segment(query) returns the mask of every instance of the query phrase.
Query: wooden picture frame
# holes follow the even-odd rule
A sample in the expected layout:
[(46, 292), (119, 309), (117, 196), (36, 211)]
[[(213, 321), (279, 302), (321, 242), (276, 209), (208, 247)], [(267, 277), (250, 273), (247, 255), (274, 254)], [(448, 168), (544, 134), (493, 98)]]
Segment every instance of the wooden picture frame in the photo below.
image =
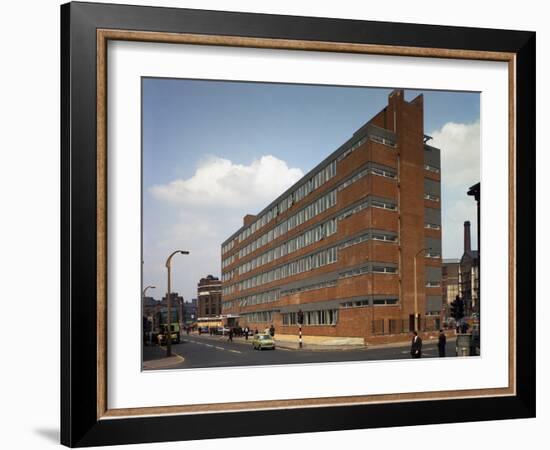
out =
[[(61, 326), (61, 442), (70, 447), (289, 433), (531, 417), (535, 416), (535, 258), (532, 241), (535, 229), (535, 33), (530, 32), (360, 21), (86, 3), (69, 3), (61, 7), (61, 143), (61, 194), (62, 210), (61, 249), (62, 297)], [(107, 397), (106, 227), (107, 122), (106, 113), (106, 45), (109, 40), (117, 40), (314, 51), (504, 61), (509, 66), (509, 243), (510, 256), (509, 387), (495, 389), (379, 395), (340, 398), (300, 399), (193, 406), (179, 405), (119, 410), (108, 408)]]

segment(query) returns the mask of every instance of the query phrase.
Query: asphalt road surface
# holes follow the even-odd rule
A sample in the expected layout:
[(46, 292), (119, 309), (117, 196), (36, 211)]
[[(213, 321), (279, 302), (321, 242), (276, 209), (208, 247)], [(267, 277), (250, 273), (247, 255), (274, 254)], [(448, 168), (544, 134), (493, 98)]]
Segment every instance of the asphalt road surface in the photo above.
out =
[[(184, 336), (182, 343), (172, 345), (173, 352), (183, 357), (184, 361), (170, 369), (224, 367), (241, 366), (294, 364), (353, 361), (410, 359), (410, 348), (409, 344), (397, 347), (387, 347), (379, 348), (343, 350), (339, 349), (331, 350), (286, 349), (279, 346), (276, 350), (253, 350), (252, 345), (252, 338), (248, 341), (229, 342), (227, 337), (190, 335)], [(422, 358), (438, 358), (438, 353), (436, 343), (424, 343)], [(448, 342), (446, 353), (449, 358), (455, 356), (455, 342)]]

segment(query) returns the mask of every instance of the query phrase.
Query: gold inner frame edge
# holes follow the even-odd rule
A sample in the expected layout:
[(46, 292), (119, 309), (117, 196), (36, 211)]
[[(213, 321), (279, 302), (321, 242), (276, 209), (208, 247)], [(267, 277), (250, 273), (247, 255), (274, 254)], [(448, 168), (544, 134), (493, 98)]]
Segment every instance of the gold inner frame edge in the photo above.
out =
[[(96, 54), (97, 108), (97, 272), (97, 420), (137, 416), (211, 413), (277, 409), (337, 406), (415, 401), (508, 396), (516, 394), (516, 308), (516, 237), (515, 233), (516, 215), (515, 131), (516, 125), (516, 53), (436, 48), (431, 48), (332, 42), (240, 37), (236, 36), (209, 35), (106, 29), (98, 29)], [(255, 48), (371, 54), (398, 56), (480, 60), (507, 62), (509, 75), (509, 142), (508, 146), (509, 188), (508, 196), (509, 208), (509, 339), (508, 343), (509, 353), (508, 387), (500, 388), (440, 391), (409, 393), (294, 399), (202, 404), (109, 409), (107, 403), (107, 195), (107, 46), (108, 40), (224, 46)]]

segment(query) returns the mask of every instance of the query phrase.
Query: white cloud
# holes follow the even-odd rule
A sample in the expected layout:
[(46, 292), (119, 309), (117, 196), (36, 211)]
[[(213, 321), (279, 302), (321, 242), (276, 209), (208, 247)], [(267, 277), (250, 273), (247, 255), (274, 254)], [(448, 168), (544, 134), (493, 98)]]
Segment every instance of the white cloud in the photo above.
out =
[(164, 185), (155, 185), (149, 190), (156, 199), (191, 206), (227, 208), (237, 208), (245, 206), (249, 208), (260, 208), (272, 200), (297, 181), (303, 176), (303, 172), (297, 168), (289, 168), (286, 162), (271, 155), (267, 155), (255, 160), (249, 165), (234, 164), (230, 160), (211, 156), (200, 163), (192, 177), (185, 179), (178, 179)]
[[(157, 202), (156, 217), (146, 235), (151, 237), (144, 240), (144, 268), (148, 278), (145, 282), (159, 286), (165, 286), (165, 273), (164, 262), (168, 254), (176, 248), (180, 248), (190, 251), (190, 255), (173, 262), (174, 268), (172, 277), (173, 289), (181, 294), (188, 300), (197, 296), (196, 287), (199, 279), (209, 274), (220, 276), (221, 264), (221, 243), (241, 226), (244, 215), (257, 213), (303, 176), (302, 170), (295, 168), (289, 168), (286, 162), (273, 156), (269, 155), (253, 161), (248, 165), (235, 164), (229, 160), (212, 156), (202, 161), (190, 178), (174, 180), (166, 184), (153, 186), (148, 190)], [(155, 294), (159, 299), (164, 293), (160, 288)]]
[(477, 209), (475, 200), (466, 194), (469, 187), (480, 181), (480, 123), (476, 122), (467, 124), (448, 122), (442, 128), (431, 133), (433, 140), (428, 143), (441, 150), (442, 200), (442, 233), (443, 258), (459, 258), (463, 253), (463, 223), (468, 219), (471, 223), (472, 249), (477, 248)]
[(445, 182), (449, 187), (470, 186), (476, 183), (480, 180), (480, 123), (478, 121), (470, 124), (455, 123), (451, 122), (447, 123), (439, 130), (432, 132), (433, 140), (428, 143), (442, 150), (441, 155), (442, 172)]
[(471, 249), (477, 249), (477, 207), (475, 202), (472, 197), (456, 200), (452, 202), (446, 202), (445, 196), (443, 199), (442, 224), (442, 250), (444, 258), (461, 258), (464, 248), (464, 221), (469, 220), (471, 224)]

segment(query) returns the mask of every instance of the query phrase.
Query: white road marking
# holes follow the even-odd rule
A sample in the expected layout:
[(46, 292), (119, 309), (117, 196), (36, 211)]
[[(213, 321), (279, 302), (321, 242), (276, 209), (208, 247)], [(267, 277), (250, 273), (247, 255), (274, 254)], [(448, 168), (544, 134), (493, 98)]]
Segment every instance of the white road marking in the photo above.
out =
[(241, 354), (242, 352), (235, 350), (230, 349), (229, 351), (228, 349), (229, 352)]
[(217, 346), (215, 346), (216, 349), (221, 350), (225, 350), (225, 348)]
[(209, 344), (203, 344), (206, 345), (208, 347), (215, 347), (213, 345)]

